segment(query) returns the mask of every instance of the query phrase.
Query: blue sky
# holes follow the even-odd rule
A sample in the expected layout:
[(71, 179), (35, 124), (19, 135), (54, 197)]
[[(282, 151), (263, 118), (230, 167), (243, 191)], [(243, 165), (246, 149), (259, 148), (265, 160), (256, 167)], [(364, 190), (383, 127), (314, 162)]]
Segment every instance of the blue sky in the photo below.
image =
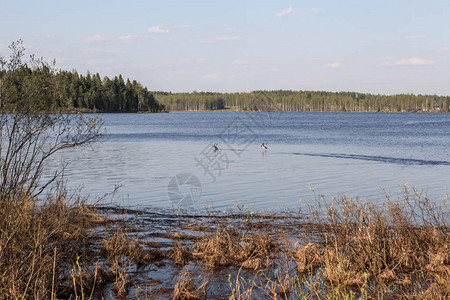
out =
[(276, 89), (341, 91), (351, 91), (387, 94), (405, 93), (450, 95), (450, 1), (383, 0), (373, 1), (320, 0), (316, 1), (234, 1), (39, 1), (3, 0), (0, 6), (0, 56), (9, 56), (7, 45), (19, 38), (23, 39), (28, 54), (35, 54), (47, 60), (56, 59), (58, 68), (111, 76), (121, 74), (141, 82), (151, 90), (181, 92), (202, 91), (239, 92), (261, 89), (269, 90)]

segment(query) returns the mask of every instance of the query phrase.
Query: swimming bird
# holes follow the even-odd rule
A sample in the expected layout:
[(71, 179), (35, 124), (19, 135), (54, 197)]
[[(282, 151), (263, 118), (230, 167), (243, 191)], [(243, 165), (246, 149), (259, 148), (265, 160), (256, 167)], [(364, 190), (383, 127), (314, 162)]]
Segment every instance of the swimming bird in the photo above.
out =
[(216, 151), (219, 149), (216, 143), (214, 143), (213, 147), (215, 152)]
[(266, 149), (267, 149), (267, 143), (262, 143), (261, 148)]

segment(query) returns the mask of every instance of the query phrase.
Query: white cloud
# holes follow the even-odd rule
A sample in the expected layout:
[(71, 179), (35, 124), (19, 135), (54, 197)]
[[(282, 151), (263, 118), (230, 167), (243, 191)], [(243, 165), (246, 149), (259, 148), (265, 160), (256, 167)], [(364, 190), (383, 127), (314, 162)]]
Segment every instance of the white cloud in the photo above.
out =
[(192, 29), (197, 27), (193, 25), (175, 25), (177, 26), (173, 26), (169, 28), (176, 29)]
[(216, 81), (220, 79), (221, 77), (222, 76), (218, 73), (209, 73), (211, 74), (207, 74), (202, 77), (204, 79)]
[(218, 41), (225, 41), (238, 40), (241, 38), (238, 36), (223, 36), (219, 37), (216, 37), (215, 40)]
[(429, 60), (416, 57), (412, 57), (414, 58), (402, 59), (394, 62), (390, 62), (386, 63), (386, 65), (393, 66), (412, 65), (429, 65), (434, 64), (434, 61), (433, 60)]
[(184, 76), (194, 76), (199, 74), (199, 71), (195, 69), (191, 68), (187, 69), (179, 69), (175, 70), (175, 74), (177, 75)]
[(89, 43), (100, 43), (105, 41), (106, 39), (105, 37), (99, 34), (95, 34), (97, 35), (94, 35), (85, 39), (86, 42)]
[(56, 40), (59, 38), (57, 36), (51, 35), (49, 34), (44, 37), (48, 40)]
[(249, 65), (249, 61), (245, 60), (236, 60), (232, 61), (232, 64), (236, 66), (247, 66)]
[(98, 55), (113, 54), (117, 54), (122, 52), (119, 50), (109, 48), (105, 49), (97, 47), (93, 46), (95, 47), (89, 47), (89, 48), (82, 51), (78, 54), (78, 56), (86, 58), (90, 57), (93, 55)]
[(148, 28), (148, 32), (150, 33), (163, 34), (167, 34), (169, 33), (169, 29), (166, 29), (161, 26), (162, 25), (156, 25), (158, 26), (153, 26)]
[(406, 36), (405, 39), (412, 40), (419, 39), (423, 39), (427, 36), (423, 35), (409, 35), (411, 36)]
[(292, 15), (294, 12), (293, 8), (291, 6), (289, 7), (285, 10), (281, 11), (277, 13), (276, 14), (277, 17), (282, 17), (290, 15)]
[(342, 66), (341, 63), (337, 62), (332, 62), (334, 63), (325, 64), (324, 67), (326, 68), (330, 68), (334, 69), (339, 68)]
[(441, 50), (439, 51), (441, 51), (445, 52), (450, 51), (450, 47), (443, 47), (439, 49)]
[(138, 38), (138, 35), (124, 35), (126, 36), (122, 36), (118, 37), (119, 40), (124, 43), (129, 43), (133, 41)]

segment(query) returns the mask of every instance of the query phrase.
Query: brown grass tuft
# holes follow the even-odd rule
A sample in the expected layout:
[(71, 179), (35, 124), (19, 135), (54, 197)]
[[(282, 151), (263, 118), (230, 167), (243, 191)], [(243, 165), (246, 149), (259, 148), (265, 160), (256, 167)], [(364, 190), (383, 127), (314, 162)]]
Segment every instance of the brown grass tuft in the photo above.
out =
[(246, 267), (253, 269), (268, 265), (265, 259), (273, 258), (278, 249), (277, 245), (267, 233), (256, 233), (249, 231), (240, 231), (220, 225), (214, 233), (206, 235), (203, 239), (196, 243), (194, 247), (193, 257), (201, 261), (210, 268), (215, 268), (233, 265)]
[(316, 268), (320, 266), (323, 261), (323, 258), (320, 250), (319, 249), (317, 244), (313, 243), (309, 243), (302, 247), (299, 243), (296, 243), (296, 250), (294, 254), (296, 264), (298, 273), (304, 273), (308, 272), (309, 273), (313, 272)]
[(179, 275), (172, 294), (171, 299), (176, 300), (180, 300), (199, 299), (206, 298), (206, 287), (208, 283), (206, 280), (198, 284), (199, 278), (194, 278), (190, 272), (186, 271)]
[(189, 263), (189, 262), (192, 258), (192, 252), (188, 247), (184, 247), (180, 242), (176, 242), (173, 247), (169, 252), (169, 256), (177, 266), (182, 267)]
[[(38, 204), (37, 200), (25, 195), (12, 201), (5, 199), (0, 199), (1, 206), (0, 215), (0, 291), (5, 298), (51, 298), (60, 293), (66, 293), (68, 284), (63, 281), (71, 281), (70, 276), (66, 271), (71, 269), (70, 264), (76, 261), (80, 254), (82, 260), (86, 260), (89, 254), (88, 245), (89, 229), (100, 224), (106, 223), (106, 219), (93, 209), (83, 204), (83, 199), (78, 198), (70, 200), (75, 204), (68, 205), (68, 196), (65, 190), (61, 189), (53, 196), (49, 196), (43, 204)], [(84, 282), (90, 282), (87, 278)]]

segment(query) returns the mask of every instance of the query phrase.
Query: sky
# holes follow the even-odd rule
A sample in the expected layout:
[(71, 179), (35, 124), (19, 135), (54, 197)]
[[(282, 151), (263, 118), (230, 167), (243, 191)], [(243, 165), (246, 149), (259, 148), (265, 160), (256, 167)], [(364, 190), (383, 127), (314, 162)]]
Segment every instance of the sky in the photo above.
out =
[(153, 91), (190, 92), (194, 91), (245, 92), (256, 90), (304, 90), (349, 91), (388, 94), (404, 93), (450, 95), (450, 0), (376, 0), (344, 0), (286, 1), (282, 0), (174, 1), (169, 0), (161, 1), (40, 1), (0, 0), (0, 56), (8, 57), (10, 43), (22, 38), (28, 54), (34, 54), (48, 61), (55, 59), (58, 69), (75, 70), (83, 74), (89, 72), (111, 77), (118, 75), (139, 81)]

